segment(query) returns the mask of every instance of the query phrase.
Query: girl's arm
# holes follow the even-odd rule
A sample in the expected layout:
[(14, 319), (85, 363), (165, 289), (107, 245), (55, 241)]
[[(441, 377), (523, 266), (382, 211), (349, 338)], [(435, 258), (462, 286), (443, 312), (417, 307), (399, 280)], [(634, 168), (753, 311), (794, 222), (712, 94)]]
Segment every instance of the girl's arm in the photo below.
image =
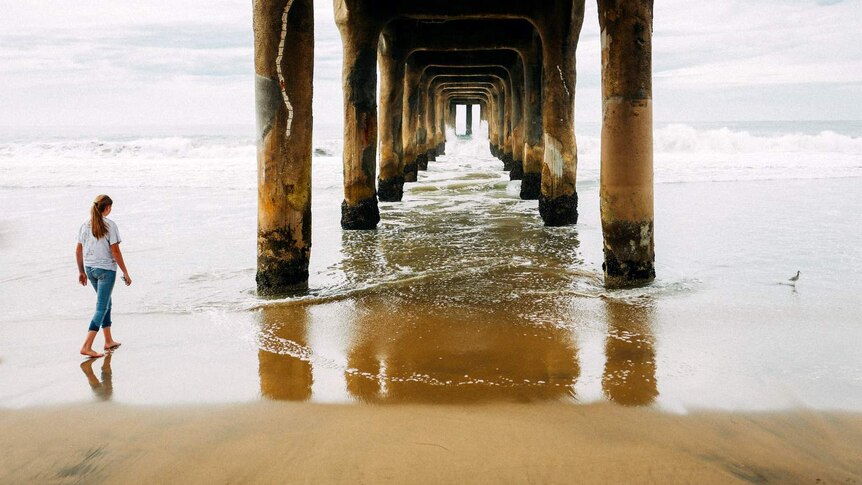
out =
[(111, 245), (111, 251), (113, 256), (119, 267), (122, 271), (124, 275), (123, 279), (127, 287), (130, 285), (132, 281), (129, 275), (127, 270), (119, 247), (119, 243)]
[(79, 282), (82, 286), (86, 286), (87, 282), (87, 277), (85, 273), (84, 265), (83, 260), (83, 248), (81, 243), (76, 244), (76, 260), (79, 272)]

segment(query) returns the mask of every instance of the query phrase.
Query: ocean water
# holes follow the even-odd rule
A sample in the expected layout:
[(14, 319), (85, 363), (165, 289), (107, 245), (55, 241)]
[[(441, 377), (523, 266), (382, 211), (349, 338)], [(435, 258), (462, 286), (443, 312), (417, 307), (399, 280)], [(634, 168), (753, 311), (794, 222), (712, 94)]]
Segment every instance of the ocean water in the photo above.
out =
[[(281, 300), (262, 300), (254, 294), (256, 218), (256, 153), (250, 127), (143, 128), (102, 130), (71, 127), (50, 130), (4, 129), (0, 134), (0, 313), (1, 363), (19, 373), (38, 375), (39, 366), (11, 350), (15, 327), (79, 319), (83, 330), (91, 312), (93, 291), (76, 286), (74, 239), (95, 194), (110, 193), (134, 286), (114, 290), (115, 312), (121, 316), (193, 316), (248, 343), (254, 348), (253, 385), (226, 386), (214, 400), (293, 399), (343, 402), (517, 400), (613, 401), (626, 405), (653, 405), (676, 411), (697, 408), (748, 409), (862, 409), (862, 319), (859, 315), (862, 259), (862, 122), (765, 122), (751, 123), (658, 124), (655, 131), (657, 281), (646, 288), (608, 292), (601, 286), (601, 235), (598, 205), (599, 125), (578, 125), (579, 224), (568, 228), (543, 228), (534, 202), (518, 199), (518, 181), (510, 181), (478, 132), (473, 140), (452, 140), (443, 156), (406, 189), (404, 203), (381, 203), (382, 221), (377, 232), (341, 232), (339, 221), (342, 196), (339, 129), (331, 126), (316, 127), (313, 167), (313, 243), (309, 294)], [(1, 405), (56, 399), (56, 393), (26, 394), (0, 375), (0, 382), (11, 387)], [(175, 402), (176, 393), (128, 393), (128, 402)], [(783, 283), (799, 269), (803, 277), (795, 287)], [(218, 380), (199, 376), (201, 388)]]

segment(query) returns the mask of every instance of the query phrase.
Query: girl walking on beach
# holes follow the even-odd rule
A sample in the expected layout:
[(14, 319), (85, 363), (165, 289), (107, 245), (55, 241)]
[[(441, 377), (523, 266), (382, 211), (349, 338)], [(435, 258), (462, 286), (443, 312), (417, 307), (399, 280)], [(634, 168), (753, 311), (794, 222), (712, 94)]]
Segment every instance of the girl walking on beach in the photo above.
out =
[(90, 281), (97, 294), (96, 310), (90, 323), (86, 339), (79, 353), (90, 358), (99, 358), (105, 355), (92, 349), (96, 335), (101, 327), (105, 340), (104, 350), (109, 351), (122, 345), (113, 339), (111, 332), (111, 294), (115, 283), (117, 266), (122, 270), (124, 283), (129, 286), (132, 281), (128, 274), (119, 246), (121, 240), (117, 226), (114, 222), (107, 218), (111, 211), (113, 202), (108, 195), (98, 195), (92, 206), (90, 220), (84, 223), (79, 230), (76, 252), (76, 259), (79, 272), (79, 283), (84, 287)]

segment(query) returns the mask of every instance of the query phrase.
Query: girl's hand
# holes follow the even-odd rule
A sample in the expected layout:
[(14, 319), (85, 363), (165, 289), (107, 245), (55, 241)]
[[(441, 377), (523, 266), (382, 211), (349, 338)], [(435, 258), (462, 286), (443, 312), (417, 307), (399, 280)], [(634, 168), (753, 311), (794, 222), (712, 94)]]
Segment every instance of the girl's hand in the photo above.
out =
[(86, 286), (87, 284), (88, 279), (85, 273), (79, 273), (79, 282), (82, 286)]
[(122, 278), (126, 285), (126, 286), (130, 286), (132, 283), (132, 279), (126, 274), (124, 274)]

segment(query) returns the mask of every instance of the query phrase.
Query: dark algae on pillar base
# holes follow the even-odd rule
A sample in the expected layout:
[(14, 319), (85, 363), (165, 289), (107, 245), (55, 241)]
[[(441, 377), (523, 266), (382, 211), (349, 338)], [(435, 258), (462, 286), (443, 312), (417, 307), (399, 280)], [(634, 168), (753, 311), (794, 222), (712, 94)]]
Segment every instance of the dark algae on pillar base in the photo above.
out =
[(349, 230), (370, 230), (375, 229), (380, 220), (377, 198), (373, 197), (359, 202), (356, 206), (349, 206), (346, 201), (342, 201), (342, 214), (341, 223), (342, 229)]
[(577, 223), (578, 218), (577, 205), (577, 192), (570, 195), (564, 195), (551, 199), (546, 198), (543, 193), (539, 195), (539, 211), (545, 225), (553, 227), (558, 226), (572, 225)]
[(602, 226), (604, 235), (604, 257), (605, 261), (602, 266), (605, 274), (605, 286), (611, 288), (621, 288), (639, 286), (650, 282), (655, 279), (654, 259), (653, 222), (643, 222), (617, 221), (615, 222), (603, 222)]
[(398, 202), (402, 200), (403, 196), (403, 186), (406, 178), (402, 176), (400, 177), (395, 177), (387, 179), (378, 179), (378, 200), (385, 202)]
[(520, 198), (524, 200), (535, 200), (539, 199), (541, 192), (541, 174), (537, 173), (524, 173), (522, 180), (520, 194)]

